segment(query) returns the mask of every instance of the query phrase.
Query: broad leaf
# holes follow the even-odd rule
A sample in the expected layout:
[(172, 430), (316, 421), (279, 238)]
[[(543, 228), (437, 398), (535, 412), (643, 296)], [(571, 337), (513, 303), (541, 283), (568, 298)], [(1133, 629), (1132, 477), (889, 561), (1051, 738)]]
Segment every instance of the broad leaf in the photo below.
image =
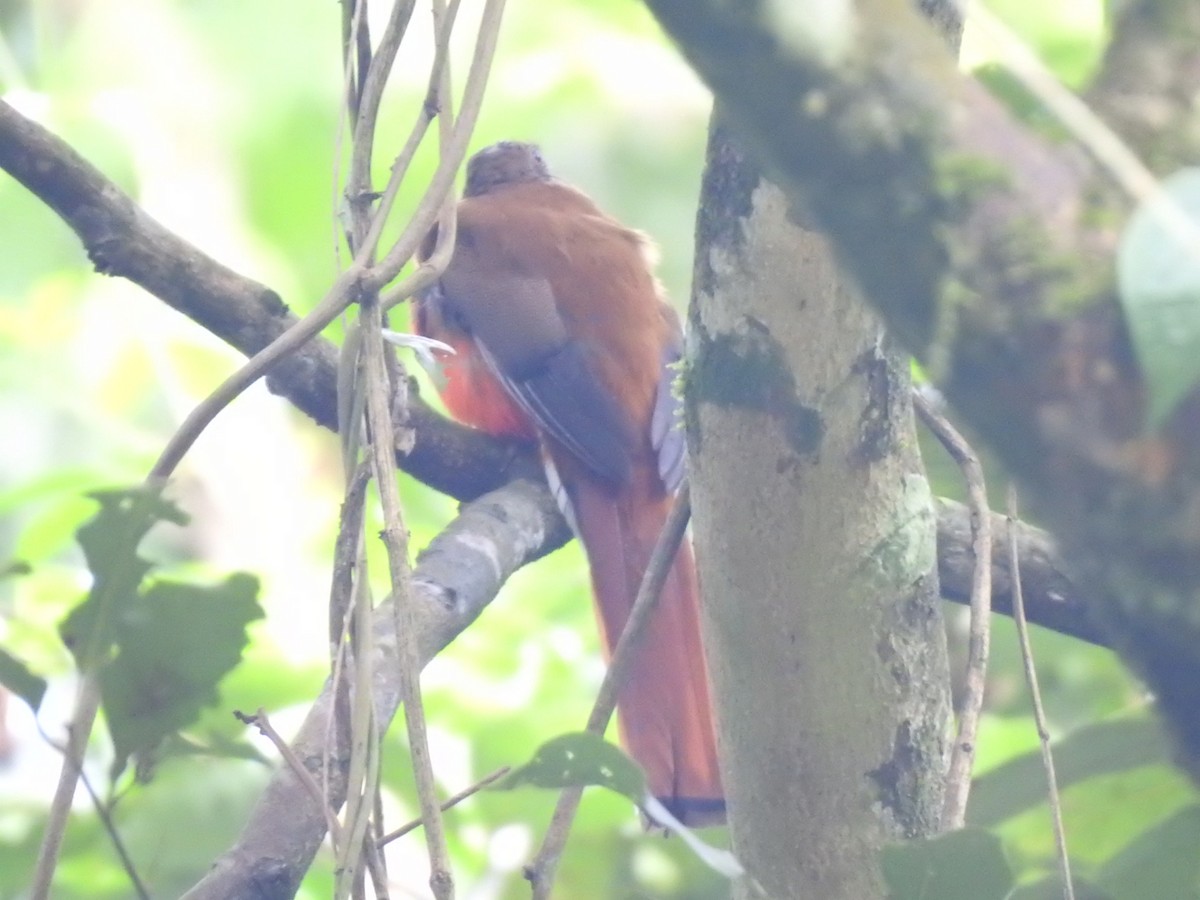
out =
[(14, 694), (22, 699), (36, 712), (44, 696), (47, 685), (46, 680), (34, 674), (19, 660), (0, 648), (0, 683)]
[(617, 747), (595, 734), (588, 732), (579, 732), (559, 736), (548, 741), (539, 748), (530, 762), (512, 771), (492, 786), (495, 790), (509, 790), (526, 785), (556, 789), (594, 785), (608, 788), (628, 798), (640, 807), (646, 795), (645, 777), (636, 764)]
[(1162, 182), (1164, 195), (1142, 206), (1134, 213), (1121, 239), (1117, 262), (1119, 292), (1135, 349), (1149, 388), (1149, 427), (1158, 427), (1180, 401), (1200, 380), (1200, 168), (1183, 169)]
[(1200, 806), (1191, 806), (1180, 811), (1160, 824), (1146, 831), (1103, 866), (1097, 881), (1114, 900), (1194, 900), (1200, 896), (1200, 855), (1196, 852), (1200, 844)]
[(236, 665), (247, 642), (246, 625), (263, 615), (256, 599), (259, 584), (254, 577), (238, 573), (218, 585), (208, 587), (163, 581), (154, 585), (128, 607), (115, 634), (118, 655), (100, 673), (103, 703), (115, 751), (113, 774), (121, 772), (130, 754), (154, 748), (164, 737), (194, 721), (202, 706), (216, 702), (218, 680)]
[[(1065, 896), (1062, 878), (1057, 875), (1017, 888), (1005, 900), (1062, 900)], [(1073, 876), (1071, 881), (1075, 900), (1116, 900), (1111, 895), (1089, 881)]]
[[(1146, 715), (1109, 720), (1080, 728), (1053, 744), (1054, 761), (1059, 789), (1096, 776), (1157, 763), (1170, 762), (1170, 750), (1158, 724)], [(996, 768), (974, 781), (966, 817), (971, 824), (986, 826), (994, 825), (1044, 802), (1046, 798), (1046, 783), (1040, 750), (1034, 750)]]
[(640, 768), (619, 748), (590, 732), (579, 732), (559, 736), (543, 744), (529, 763), (514, 770), (491, 786), (494, 790), (509, 790), (526, 785), (556, 789), (587, 786), (603, 786), (626, 797), (645, 812), (653, 823), (677, 835), (699, 859), (715, 871), (731, 879), (746, 875), (745, 870), (733, 854), (728, 851), (708, 845), (673, 816), (664, 805), (647, 792), (645, 778)]
[(182, 524), (188, 520), (178, 507), (162, 498), (160, 487), (140, 486), (136, 488), (97, 492), (89, 495), (100, 503), (101, 510), (76, 532), (94, 582), (86, 599), (69, 614), (60, 626), (61, 635), (81, 671), (89, 671), (101, 665), (109, 658), (120, 619), (136, 601), (138, 586), (152, 565), (138, 555), (137, 548), (144, 535), (157, 523), (164, 520)]
[(966, 828), (927, 839), (915, 840), (887, 846), (883, 849), (883, 871), (890, 900), (1001, 900), (1007, 896), (1013, 885), (1012, 874), (998, 838), (983, 829)]

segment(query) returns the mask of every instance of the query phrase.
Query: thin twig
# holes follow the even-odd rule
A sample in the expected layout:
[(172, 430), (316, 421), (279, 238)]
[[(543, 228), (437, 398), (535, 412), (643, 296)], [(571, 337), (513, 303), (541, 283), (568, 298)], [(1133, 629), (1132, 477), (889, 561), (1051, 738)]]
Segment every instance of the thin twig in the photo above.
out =
[(948, 772), (941, 828), (951, 830), (963, 827), (971, 782), (979, 720), (984, 697), (989, 650), (992, 583), (992, 544), (991, 519), (982, 467), (977, 456), (970, 446), (945, 417), (938, 413), (919, 389), (912, 392), (915, 408), (922, 420), (943, 445), (961, 469), (966, 484), (972, 529), (973, 563), (967, 661), (964, 682), (964, 696)]
[(376, 791), (374, 808), (371, 823), (372, 831), (364, 843), (364, 852), (368, 861), (368, 869), (372, 877), (377, 900), (387, 900), (389, 893), (387, 881), (387, 860), (379, 841), (382, 836), (384, 816), (382, 791)]
[(321, 788), (308, 770), (289, 746), (272, 726), (264, 709), (260, 708), (254, 715), (248, 715), (235, 710), (233, 714), (241, 722), (253, 726), (274, 745), (287, 765), (313, 800), (324, 813), (327, 829), (336, 847), (343, 839), (343, 832), (336, 815), (326, 802)]
[(363, 376), (367, 399), (367, 418), (375, 476), (384, 514), (383, 540), (387, 551), (396, 616), (402, 694), (413, 770), (425, 829), (431, 872), (430, 885), (438, 898), (453, 898), (454, 888), (429, 749), (419, 678), (420, 670), (415, 642), (415, 619), (411, 594), (411, 569), (408, 559), (408, 533), (404, 524), (400, 499), (394, 472), (393, 428), (382, 333), (382, 313), (377, 302), (363, 304), (361, 312), (364, 368)]
[(353, 146), (350, 172), (347, 185), (347, 194), (352, 204), (360, 203), (369, 191), (375, 129), (384, 89), (393, 67), (398, 48), (405, 34), (415, 6), (415, 0), (399, 0), (394, 4), (382, 37), (373, 58), (365, 69), (360, 69), (361, 91), (358, 104), (350, 110), (353, 123)]
[[(322, 781), (327, 793), (331, 783), (330, 774), (331, 756), (341, 742), (338, 738), (350, 735), (350, 705), (349, 682), (344, 676), (345, 661), (349, 646), (349, 637), (356, 591), (360, 586), (365, 557), (363, 551), (364, 503), (370, 476), (370, 466), (361, 462), (349, 475), (341, 512), (333, 562), (329, 605), (330, 687), (334, 700), (330, 705), (322, 756)], [(325, 805), (333, 805), (327, 795), (324, 800)]]
[(312, 311), (250, 359), (197, 406), (174, 433), (148, 475), (147, 482), (168, 478), (202, 432), (224, 408), (279, 361), (302, 346), (337, 318), (347, 308), (351, 297), (358, 293), (356, 287), (365, 272), (361, 264), (353, 263), (336, 280), (324, 297)]
[[(167, 478), (199, 435), (226, 406), (273, 365), (311, 339), (346, 309), (352, 297), (376, 291), (393, 279), (412, 256), (443, 206), (444, 197), (461, 165), (481, 107), (484, 90), (496, 46), (505, 0), (487, 0), (482, 16), (477, 43), (464, 90), (461, 112), (456, 121), (454, 132), (424, 195), (403, 231), (380, 264), (367, 269), (361, 261), (373, 255), (399, 187), (399, 179), (393, 177), (383, 195), (369, 231), (353, 261), (314, 310), (251, 359), (198, 406), (174, 434), (148, 477), (153, 480)], [(410, 294), (438, 276), (431, 268), (423, 265), (406, 280), (413, 285), (408, 288)]]
[[(347, 129), (352, 133), (357, 123), (366, 76), (370, 68), (371, 56), (369, 29), (364, 21), (366, 3), (355, 0), (340, 0), (342, 8), (343, 92), (348, 113), (345, 119), (339, 119), (334, 145), (332, 192), (330, 207), (333, 236), (333, 256), (340, 270), (342, 240), (349, 247), (352, 257), (358, 244), (355, 235), (346, 233), (344, 228), (342, 195), (347, 199), (346, 206), (355, 222), (364, 219), (370, 206), (371, 198), (368, 191), (358, 186), (353, 168), (343, 193), (339, 194), (342, 183), (342, 168)], [(369, 184), (369, 165), (365, 181)]]
[(332, 663), (338, 649), (347, 638), (346, 623), (352, 596), (352, 586), (357, 560), (357, 550), (362, 532), (364, 503), (370, 476), (369, 464), (361, 464), (354, 470), (344, 496), (335, 547), (329, 606), (329, 635)]
[[(481, 108), (483, 96), (496, 46), (506, 0), (486, 0), (482, 15), (476, 44), (464, 88), (459, 112), (452, 137), (441, 150), (439, 164), (430, 182), (429, 189), (414, 213), (413, 218), (367, 282), (368, 287), (379, 288), (391, 280), (411, 257), (441, 209), (442, 201), (462, 163)], [(398, 184), (393, 177), (380, 200), (379, 211), (385, 215), (394, 199)], [(378, 242), (382, 227), (378, 219), (368, 238), (368, 242)], [(423, 266), (409, 278), (418, 276)]]
[(379, 788), (380, 736), (373, 693), (374, 679), (375, 636), (370, 626), (372, 605), (369, 583), (365, 575), (365, 548), (360, 546), (360, 575), (355, 584), (355, 600), (350, 614), (351, 658), (353, 675), (350, 710), (350, 751), (347, 800), (343, 820), (348, 839), (340, 848), (336, 860), (337, 878), (334, 897), (338, 900), (346, 896), (359, 882), (363, 860), (363, 842), (366, 836), (376, 793)]
[[(393, 165), (392, 180), (398, 182), (406, 171), (417, 145), (435, 114), (441, 113), (440, 125), (441, 153), (454, 135), (448, 126), (454, 121), (451, 108), (452, 95), (448, 69), (449, 41), (459, 6), (458, 0), (454, 0), (447, 9), (444, 3), (433, 3), (433, 14), (435, 53), (425, 99), (409, 140)], [(439, 224), (435, 248), (413, 274), (384, 294), (382, 301), (384, 313), (405, 300), (440, 276), (448, 264), (453, 248), (456, 234), (455, 197), (448, 191), (438, 220)]]
[[(343, 821), (348, 837), (344, 843), (335, 847), (336, 877), (334, 897), (338, 900), (363, 893), (364, 842), (379, 788), (379, 749), (374, 697), (374, 636), (367, 623), (373, 606), (367, 570), (366, 550), (361, 517), (357, 524), (358, 535), (353, 547), (353, 576), (350, 586), (350, 604), (346, 607), (340, 639), (333, 662), (332, 683), (337, 701), (331, 710), (330, 727), (340, 731), (344, 720), (349, 743), (346, 801)], [(348, 492), (355, 467), (372, 469), (358, 464), (364, 427), (365, 392), (360, 373), (361, 329), (356, 322), (349, 329), (338, 360), (338, 414), (344, 473)], [(363, 210), (356, 210), (349, 237), (353, 248), (366, 225)], [(341, 702), (344, 689), (349, 702)], [(348, 662), (353, 678), (346, 676)], [(362, 508), (355, 511), (362, 517)]]
[(367, 0), (341, 0), (342, 12), (343, 62), (345, 100), (351, 122), (357, 118), (363, 91), (364, 82), (372, 59)]
[[(385, 858), (377, 842), (375, 834), (366, 834), (362, 844), (362, 853), (366, 863), (367, 872), (371, 878), (375, 900), (388, 900), (389, 895), (385, 862)], [(381, 796), (377, 791), (375, 808), (371, 817), (373, 823), (378, 822), (381, 811)]]
[[(463, 801), (502, 777), (510, 771), (511, 767), (506, 766), (497, 770), (444, 801), (440, 806), (441, 812), (446, 812)], [(422, 825), (423, 819), (417, 818), (379, 838), (378, 842), (381, 847), (404, 836)]]
[[(655, 609), (663, 587), (685, 535), (691, 511), (689, 489), (686, 481), (679, 491), (653, 550), (628, 619), (613, 654), (586, 726), (587, 730), (597, 734), (603, 734), (616, 706), (618, 692), (626, 678), (641, 636)], [(582, 788), (572, 787), (561, 792), (545, 836), (536, 856), (525, 869), (525, 876), (531, 883), (533, 900), (548, 900), (556, 871), (582, 794)]]
[[(435, 43), (436, 50), (429, 90), (423, 107), (426, 111), (435, 106), (439, 111), (439, 153), (447, 153), (453, 150), (454, 130), (453, 100), (448, 59), (449, 41), (458, 6), (456, 0), (448, 10), (444, 0), (434, 0), (432, 5)], [(385, 313), (395, 305), (430, 284), (445, 271), (453, 254), (457, 233), (457, 204), (454, 192), (447, 191), (439, 214), (437, 234), (433, 250), (420, 264), (418, 271), (395, 287), (382, 298), (381, 305)]]
[(126, 848), (108, 808), (96, 792), (86, 772), (80, 771), (80, 780), (91, 800), (95, 811), (117, 854), (139, 900), (150, 900), (150, 894), (139, 876), (134, 863)]
[[(350, 754), (347, 778), (348, 789), (342, 821), (348, 839), (335, 848), (335, 900), (365, 897), (365, 872), (372, 864), (365, 850), (373, 811), (377, 807), (379, 786), (378, 733), (373, 696), (373, 635), (368, 625), (372, 603), (367, 573), (365, 544), (360, 520), (353, 550), (354, 560), (350, 605), (345, 609), (344, 627), (348, 640), (338, 644), (333, 666), (334, 687), (340, 687), (347, 674), (346, 660), (350, 661), (349, 704), (334, 704), (331, 728), (341, 728), (341, 722), (333, 719), (346, 712)], [(382, 67), (370, 63), (363, 67), (359, 56), (358, 81), (354, 81), (351, 63), (346, 61), (346, 84), (361, 89), (359, 94), (350, 93), (350, 116), (356, 140), (346, 187), (349, 221), (347, 243), (354, 258), (370, 266), (375, 260), (375, 247), (364, 247), (364, 239), (371, 226), (370, 151), (357, 145), (357, 135), (365, 128), (371, 144), (383, 85), (390, 71), (391, 59), (384, 57)], [(349, 491), (352, 473), (359, 464), (360, 449), (364, 434), (365, 393), (361, 367), (361, 332), (357, 323), (349, 327), (338, 357), (338, 417), (344, 476)], [(374, 69), (375, 100), (363, 110), (359, 102), (368, 71)], [(359, 46), (365, 3), (359, 0), (351, 27), (351, 43)]]
[[(363, 535), (366, 480), (371, 470), (367, 463), (357, 463), (362, 426), (363, 392), (351, 373), (358, 369), (359, 328), (349, 329), (339, 360), (338, 383), (338, 414), (346, 490), (331, 587), (330, 618), (332, 659), (330, 688), (335, 701), (330, 705), (322, 763), (327, 806), (336, 807), (330, 800), (330, 736), (346, 736), (348, 751), (345, 827), (350, 835), (346, 842), (334, 845), (338, 876), (334, 896), (343, 897), (358, 884), (363, 842), (355, 836), (365, 834), (365, 823), (370, 813), (361, 801), (377, 782), (374, 712), (371, 689), (351, 689), (351, 685), (373, 684), (371, 657), (373, 638), (364, 623), (372, 608)], [(346, 676), (348, 663), (354, 672), (354, 678)]]
[(50, 890), (78, 778), (81, 773), (87, 745), (101, 701), (99, 678), (94, 670), (82, 672), (75, 705), (68, 730), (68, 737), (58, 783), (47, 816), (47, 822), (37, 862), (30, 896), (35, 900), (46, 900), (50, 895)]
[(449, 82), (443, 80), (444, 70), (449, 64), (449, 41), (462, 0), (451, 0), (447, 5), (444, 1), (433, 7), (435, 51), (426, 93), (425, 104), (440, 107), (442, 87), (444, 83), (448, 88)]
[(1048, 797), (1061, 876), (1064, 900), (1075, 900), (1062, 815), (1061, 802), (1058, 790), (1048, 728), (1040, 694), (1024, 610), (1023, 594), (1020, 581), (1017, 533), (1018, 517), (1018, 502), (1015, 484), (1010, 483), (1007, 494), (1007, 525), (1010, 566), (1013, 573), (1013, 611), (1025, 675), (1029, 688), (1048, 786)]

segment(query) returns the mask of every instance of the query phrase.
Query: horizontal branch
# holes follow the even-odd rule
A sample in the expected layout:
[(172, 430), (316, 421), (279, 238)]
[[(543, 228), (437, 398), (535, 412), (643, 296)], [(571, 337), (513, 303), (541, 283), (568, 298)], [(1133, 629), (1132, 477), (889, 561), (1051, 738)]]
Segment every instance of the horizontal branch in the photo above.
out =
[[(1065, 565), (1050, 536), (1040, 529), (1021, 522), (1017, 532), (1021, 580), (1027, 619), (1039, 626), (1101, 646), (1110, 646), (1103, 630), (1090, 614), (1086, 596), (1065, 572)], [(970, 512), (966, 505), (939, 497), (936, 501), (939, 574), (942, 598), (956, 603), (969, 606), (973, 564)], [(1012, 617), (1012, 580), (1007, 547), (1007, 519), (1000, 514), (992, 513), (993, 554), (992, 577), (992, 611)]]
[[(0, 166), (57, 213), (78, 236), (98, 273), (127, 278), (249, 357), (256, 354), (298, 321), (275, 291), (224, 266), (161, 225), (141, 209), (130, 196), (57, 137), (0, 100)], [(462, 427), (435, 412), (419, 398), (414, 383), (408, 424), (418, 437), (410, 453), (397, 459), (401, 468), (440, 491), (465, 500), (494, 489), (514, 477), (539, 477), (540, 464), (528, 454), (475, 430)], [(315, 339), (277, 365), (267, 380), (271, 388), (324, 427), (335, 430), (337, 349), (327, 340)]]

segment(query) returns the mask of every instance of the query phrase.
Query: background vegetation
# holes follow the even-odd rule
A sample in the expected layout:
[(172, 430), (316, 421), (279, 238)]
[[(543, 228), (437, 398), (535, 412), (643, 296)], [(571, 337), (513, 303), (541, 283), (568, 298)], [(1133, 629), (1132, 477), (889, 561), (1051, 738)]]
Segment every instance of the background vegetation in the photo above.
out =
[[(273, 287), (297, 313), (309, 309), (337, 272), (334, 172), (340, 139), (340, 15), (336, 5), (135, 0), (116, 4), (0, 1), (0, 81), (5, 99), (56, 132), (132, 194), (153, 217), (226, 264)], [(69, 705), (71, 665), (55, 627), (87, 586), (73, 531), (94, 509), (86, 491), (140, 481), (174, 426), (241, 360), (235, 352), (127, 282), (95, 275), (71, 232), (6, 175), (0, 184), (0, 561), (21, 560), (32, 572), (0, 581), (0, 635), (6, 648), (52, 679), (39, 726), (56, 735)], [(265, 611), (243, 663), (223, 681), (220, 701), (189, 732), (190, 744), (160, 761), (147, 784), (118, 783), (117, 824), (155, 896), (177, 896), (230, 842), (268, 772), (244, 747), (271, 756), (267, 747), (234, 720), (229, 710), (265, 707), (286, 734), (325, 675), (327, 572), (341, 491), (337, 442), (259, 385), (225, 411), (185, 461), (172, 493), (194, 519), (187, 528), (155, 531), (151, 556), (197, 578), (245, 569), (260, 576)], [(707, 94), (640, 5), (576, 1), (511, 4), (475, 147), (503, 138), (536, 140), (557, 174), (593, 193), (602, 206), (660, 243), (667, 291), (682, 305), (689, 291), (692, 231), (709, 106)], [(437, 774), (448, 792), (527, 757), (541, 741), (581, 726), (602, 671), (582, 556), (573, 545), (519, 574), (479, 621), (424, 671)], [(670, 842), (645, 836), (623, 799), (589, 791), (560, 875), (562, 896), (720, 896), (726, 886)], [(1064, 795), (1072, 855), (1083, 875), (1098, 871), (1133, 839), (1196, 800), (1189, 785), (1153, 749), (1100, 777), (1083, 778)], [(479, 795), (449, 815), (448, 828), (463, 897), (525, 896), (521, 871), (550, 811), (552, 795), (524, 791)], [(59, 757), (41, 741), (31, 712), (16, 700), (7, 709), (8, 753), (0, 767), (0, 895), (15, 896), (28, 881)], [(1112, 653), (1041, 632), (1034, 645), (1056, 738), (1116, 716), (1135, 715), (1145, 700)], [(1037, 4), (1008, 0), (993, 4), (1069, 82), (1084, 80), (1106, 41), (1104, 4), (1097, 0)], [(981, 775), (1037, 747), (1009, 624), (996, 621), (989, 700), (977, 770)], [(67, 837), (57, 897), (122, 897), (130, 892), (124, 875), (93, 813), (82, 805)], [(1027, 880), (1053, 869), (1053, 843), (1045, 807), (1033, 799), (993, 814), (1011, 861)], [(415, 547), (422, 546), (453, 513), (453, 502), (401, 476)], [(423, 95), (427, 48), (404, 46), (387, 105), (407, 112)], [(385, 779), (396, 822), (412, 817), (415, 807), (399, 729), (388, 736)], [(394, 846), (393, 876), (419, 896), (428, 881), (423, 843), (410, 837)], [(957, 476), (931, 446), (928, 456), (938, 494), (957, 495)], [(319, 858), (300, 896), (328, 895), (330, 863)], [(101, 784), (111, 752), (100, 738), (93, 747), (94, 777)], [(398, 141), (408, 115), (386, 115), (381, 139)], [(968, 37), (964, 58), (973, 65), (987, 62)]]

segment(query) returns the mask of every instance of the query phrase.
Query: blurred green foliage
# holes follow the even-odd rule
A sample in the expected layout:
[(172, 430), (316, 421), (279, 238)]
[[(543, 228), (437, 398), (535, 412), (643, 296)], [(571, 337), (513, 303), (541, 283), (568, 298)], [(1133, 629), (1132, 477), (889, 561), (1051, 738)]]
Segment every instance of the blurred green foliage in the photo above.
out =
[[(339, 165), (340, 9), (335, 5), (138, 0), (111, 6), (50, 1), (0, 4), (0, 72), (5, 98), (67, 140), (165, 224), (227, 264), (272, 286), (300, 313), (314, 304), (337, 271), (335, 171)], [(28, 560), (34, 573), (0, 584), (4, 643), (52, 683), (42, 718), (51, 731), (65, 716), (70, 666), (54, 629), (79, 594), (83, 567), (70, 535), (91, 510), (84, 492), (142, 478), (166, 436), (197, 401), (239, 363), (236, 355), (132, 285), (93, 274), (75, 238), (53, 215), (12, 181), (0, 179), (0, 237), (6, 248), (0, 290), (0, 557)], [(506, 137), (537, 140), (560, 175), (586, 188), (608, 209), (662, 244), (664, 282), (677, 301), (687, 296), (692, 227), (709, 98), (639, 6), (594, 4), (511, 5), (475, 146)], [(222, 684), (220, 698), (171, 753), (227, 748), (234, 739), (260, 744), (229, 713), (264, 706), (285, 734), (322, 683), (327, 570), (341, 487), (336, 440), (258, 389), (224, 413), (183, 466), (171, 494), (194, 518), (189, 528), (150, 536), (148, 553), (203, 576), (240, 567), (262, 576), (266, 615), (243, 662)], [(479, 623), (428, 668), (424, 679), (439, 776), (447, 792), (499, 767), (523, 761), (543, 740), (581, 727), (602, 671), (582, 554), (573, 546), (519, 575)], [(155, 896), (177, 896), (233, 838), (266, 771), (252, 761), (169, 755), (146, 786), (122, 783), (116, 818)], [(643, 835), (629, 805), (590, 791), (563, 867), (563, 890), (575, 896), (699, 895), (721, 883), (671, 844)], [(473, 798), (450, 815), (452, 846), (465, 888), (480, 896), (515, 896), (527, 889), (520, 871), (554, 801), (545, 791), (523, 791)], [(26, 710), (9, 714), (18, 743), (0, 783), (24, 783), (0, 816), (0, 896), (12, 896), (27, 882), (58, 758), (37, 737)], [(70, 831), (56, 890), (58, 896), (126, 897), (129, 887), (96, 821), (82, 808)], [(376, 173), (381, 180), (419, 105), (426, 80), (428, 11), (418, 9), (381, 114)], [(454, 503), (406, 480), (401, 487), (417, 548), (453, 515)], [(400, 729), (388, 737), (385, 780), (397, 825), (416, 809)], [(395, 844), (395, 871), (417, 891), (424, 882), (423, 843), (417, 834)], [(303, 895), (328, 895), (331, 861), (319, 857)], [(433, 158), (422, 154), (402, 202), (412, 203)], [(470, 46), (455, 46), (455, 82), (461, 86)], [(112, 752), (97, 740), (94, 757), (98, 785)], [(469, 26), (480, 7), (468, 1), (460, 14)]]
[[(0, 86), (5, 98), (58, 133), (168, 226), (230, 266), (273, 287), (298, 312), (312, 307), (338, 270), (335, 180), (341, 146), (338, 4), (170, 0), (91, 4), (62, 0), (0, 0)], [(40, 723), (53, 734), (68, 708), (71, 665), (55, 629), (87, 583), (71, 534), (92, 510), (84, 492), (140, 479), (181, 417), (239, 363), (237, 355), (130, 284), (93, 274), (75, 238), (56, 217), (9, 179), (0, 177), (0, 487), (0, 560), (26, 560), (33, 573), (0, 580), (0, 639), (50, 685)], [(177, 896), (234, 837), (267, 773), (257, 761), (194, 755), (245, 740), (268, 752), (229, 712), (263, 706), (286, 735), (323, 681), (328, 566), (341, 488), (336, 440), (257, 387), (224, 412), (191, 453), (171, 491), (194, 520), (187, 528), (149, 536), (151, 555), (200, 576), (244, 568), (261, 577), (266, 621), (254, 627), (246, 656), (148, 784), (120, 783), (115, 817), (144, 878), (162, 898)], [(709, 102), (705, 92), (637, 3), (573, 2), (511, 4), (474, 147), (505, 137), (538, 141), (555, 171), (661, 244), (663, 282), (680, 306), (689, 288), (693, 224)], [(582, 555), (573, 545), (517, 575), (480, 621), (426, 669), (424, 679), (436, 770), (447, 793), (528, 757), (545, 740), (581, 727), (602, 672)], [(560, 871), (563, 897), (723, 897), (728, 885), (674, 842), (645, 836), (625, 800), (589, 790)], [(1117, 771), (1081, 780), (1066, 792), (1068, 831), (1085, 874), (1126, 879), (1145, 855), (1137, 835), (1160, 826), (1176, 838), (1194, 824), (1192, 789), (1166, 765), (1130, 757)], [(477, 795), (447, 815), (451, 848), (465, 896), (527, 897), (522, 871), (550, 814), (551, 793), (524, 790)], [(17, 749), (0, 767), (0, 897), (14, 896), (27, 884), (59, 758), (37, 736), (31, 715), (17, 702), (8, 714)], [(1039, 632), (1034, 645), (1054, 733), (1058, 737), (1141, 703), (1139, 691), (1110, 652)], [(1006, 0), (994, 6), (1071, 84), (1084, 84), (1103, 47), (1105, 25), (1100, 0), (1034, 4)], [(1037, 750), (1011, 628), (998, 621), (979, 765), (982, 773)], [(68, 833), (55, 897), (125, 897), (129, 886), (95, 817), (81, 807)], [(419, 9), (384, 102), (375, 172), (382, 178), (418, 107), (426, 78), (428, 14)], [(1053, 871), (1053, 840), (1041, 801), (994, 824), (1019, 884)], [(416, 814), (402, 728), (385, 738), (388, 822), (398, 824)], [(401, 482), (415, 546), (420, 547), (453, 515), (454, 503), (407, 479)], [(413, 835), (393, 845), (393, 871), (408, 889), (423, 891), (425, 865), (422, 839)], [(959, 496), (958, 476), (935, 447), (925, 446), (935, 488)], [(300, 896), (329, 896), (332, 861), (320, 856)], [(424, 154), (401, 201), (411, 204), (432, 160)], [(98, 785), (112, 752), (98, 740), (91, 761)], [(469, 46), (455, 46), (455, 83), (462, 85)], [(990, 62), (986, 48), (967, 42), (976, 63)], [(1123, 847), (1143, 854), (1116, 868)], [(479, 3), (466, 2), (461, 16), (473, 22)]]

